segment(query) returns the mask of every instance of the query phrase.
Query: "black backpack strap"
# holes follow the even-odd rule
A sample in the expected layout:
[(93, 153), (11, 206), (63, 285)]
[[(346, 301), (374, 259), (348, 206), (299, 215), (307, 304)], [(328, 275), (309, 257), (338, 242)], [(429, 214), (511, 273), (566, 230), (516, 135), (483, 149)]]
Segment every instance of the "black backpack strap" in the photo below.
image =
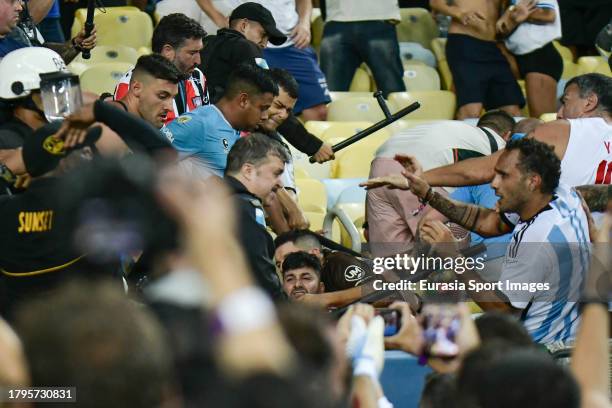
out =
[(498, 151), (499, 149), (497, 142), (491, 132), (486, 129), (482, 127), (480, 129), (485, 133), (489, 141), (491, 150), (491, 154), (492, 154)]

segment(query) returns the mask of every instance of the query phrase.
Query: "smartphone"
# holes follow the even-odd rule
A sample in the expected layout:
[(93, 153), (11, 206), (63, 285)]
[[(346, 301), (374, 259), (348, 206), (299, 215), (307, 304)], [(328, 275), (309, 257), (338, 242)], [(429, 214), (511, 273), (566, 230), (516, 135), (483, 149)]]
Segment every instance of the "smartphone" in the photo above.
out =
[(457, 303), (430, 303), (424, 305), (421, 314), (421, 323), (423, 331), (424, 343), (424, 355), (429, 357), (448, 358), (457, 357), (459, 350), (456, 340), (460, 327), (460, 315)]
[(384, 336), (392, 336), (398, 333), (401, 326), (401, 312), (395, 309), (383, 308), (379, 309), (375, 309), (375, 315), (378, 315), (382, 317), (385, 323), (384, 330)]

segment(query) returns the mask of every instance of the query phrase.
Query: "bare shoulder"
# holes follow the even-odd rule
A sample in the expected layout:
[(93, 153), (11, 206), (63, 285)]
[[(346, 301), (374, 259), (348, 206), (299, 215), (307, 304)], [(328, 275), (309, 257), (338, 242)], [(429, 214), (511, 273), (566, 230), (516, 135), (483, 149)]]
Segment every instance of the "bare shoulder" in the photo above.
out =
[(564, 155), (569, 141), (570, 131), (570, 122), (564, 119), (560, 119), (542, 124), (535, 128), (529, 135), (539, 141), (553, 146), (558, 157), (562, 158)]

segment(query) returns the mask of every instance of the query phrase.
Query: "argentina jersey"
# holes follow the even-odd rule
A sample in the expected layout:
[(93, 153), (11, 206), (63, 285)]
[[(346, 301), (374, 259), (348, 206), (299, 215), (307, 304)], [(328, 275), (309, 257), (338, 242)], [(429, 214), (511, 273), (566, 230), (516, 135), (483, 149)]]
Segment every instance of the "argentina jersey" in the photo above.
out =
[(233, 128), (216, 106), (212, 105), (206, 105), (184, 114), (162, 128), (162, 132), (170, 141), (179, 153), (182, 167), (191, 169), (194, 174), (204, 179), (214, 175), (222, 177), (227, 164), (227, 157), (231, 148), (240, 136), (239, 132)]
[(560, 183), (552, 202), (529, 220), (520, 221), (516, 214), (505, 214), (506, 221), (514, 225), (511, 241), (508, 246), (501, 273), (502, 290), (514, 308), (522, 309), (521, 319), (536, 343), (550, 343), (554, 341), (567, 341), (575, 337), (579, 321), (578, 301), (583, 278), (587, 275), (590, 262), (591, 251), (587, 218), (576, 190)]

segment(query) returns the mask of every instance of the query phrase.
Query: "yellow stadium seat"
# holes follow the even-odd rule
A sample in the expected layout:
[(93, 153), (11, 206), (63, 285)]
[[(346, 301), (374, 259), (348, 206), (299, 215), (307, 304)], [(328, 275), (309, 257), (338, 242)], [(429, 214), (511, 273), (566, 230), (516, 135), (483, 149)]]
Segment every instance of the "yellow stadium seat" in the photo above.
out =
[(446, 38), (434, 38), (431, 43), (431, 48), (436, 58), (438, 65), (438, 71), (440, 75), (441, 79), (441, 85), (442, 89), (447, 90), (452, 90), (453, 84), (452, 74), (448, 65), (445, 54)]
[(319, 137), (323, 134), (323, 132), (331, 126), (331, 123), (327, 121), (306, 121), (304, 125), (305, 129), (316, 136)]
[(137, 50), (138, 57), (145, 55), (148, 55), (152, 53), (152, 51), (150, 47), (142, 46), (144, 47), (139, 47)]
[(449, 66), (447, 61), (446, 60), (439, 62), (438, 69), (441, 78), (441, 87), (442, 89), (451, 91), (454, 90), (453, 80), (452, 73)]
[(126, 72), (135, 66), (132, 64), (121, 62), (115, 63), (103, 63), (87, 68), (80, 76), (80, 82), (83, 90), (92, 92), (97, 94), (101, 94), (105, 92), (113, 93), (116, 85), (120, 79)]
[(570, 79), (578, 75), (579, 75), (579, 65), (569, 60), (563, 59), (563, 71), (561, 77), (563, 79)]
[(307, 179), (312, 178), (310, 174), (303, 168), (299, 167), (300, 168), (294, 168), (294, 176), (296, 180), (299, 179), (305, 178)]
[[(323, 34), (324, 22), (321, 16), (320, 9), (313, 8), (313, 12), (311, 16), (311, 34), (312, 32), (311, 40), (311, 44), (315, 50), (319, 50)], [(319, 10), (317, 14), (315, 10)]]
[(409, 66), (418, 65), (429, 66), (424, 61), (415, 59), (403, 59), (402, 57), (402, 62), (404, 69)]
[(569, 48), (562, 45), (561, 45), (559, 41), (553, 41), (553, 44), (564, 60), (573, 61), (574, 57), (572, 52)]
[(350, 91), (346, 92), (338, 91), (331, 91), (330, 94), (332, 101), (353, 97), (367, 97), (374, 98), (372, 92), (368, 91)]
[(351, 97), (333, 101), (328, 106), (328, 114), (327, 119), (331, 121), (364, 121), (377, 122), (385, 118), (385, 117), (376, 100), (371, 97)]
[(81, 54), (70, 63), (69, 68), (72, 72), (78, 75), (85, 71), (88, 67), (102, 63), (106, 63), (123, 62), (135, 65), (139, 55), (135, 49), (121, 45), (117, 45), (115, 46), (98, 46), (93, 49), (91, 53), (91, 58), (87, 60), (83, 59)]
[(332, 166), (330, 161), (322, 164), (308, 162), (310, 157), (291, 146), (290, 145), (290, 150), (292, 155), (294, 167), (294, 171), (303, 171), (309, 174), (312, 178), (317, 179), (325, 179), (331, 177), (331, 168)]
[(540, 116), (540, 119), (545, 122), (548, 122), (553, 121), (557, 119), (557, 113), (545, 113)]
[[(107, 7), (104, 12), (97, 9), (94, 16), (94, 22), (97, 28), (97, 45), (115, 45), (120, 44), (137, 49), (144, 46), (150, 47), (153, 30), (153, 26), (150, 16), (134, 7), (129, 6), (127, 7)], [(85, 19), (75, 18), (72, 28), (72, 35), (75, 36), (81, 29)], [(79, 9), (75, 15), (79, 14), (83, 9)]]
[[(304, 214), (310, 224), (310, 231), (318, 231), (323, 229), (323, 223), (325, 218), (325, 214), (318, 212), (304, 211)], [(339, 222), (335, 221), (332, 225), (331, 238), (334, 242), (341, 243), (341, 235)]]
[(449, 91), (422, 91), (418, 92), (403, 92), (391, 93), (389, 96), (389, 103), (393, 107), (392, 111), (397, 111), (417, 101), (421, 104), (421, 107), (407, 116), (407, 119), (429, 119), (431, 120), (444, 119), (448, 120), (453, 119), (456, 107), (456, 99), (455, 94)]
[(320, 138), (325, 141), (328, 141), (333, 138), (346, 138), (351, 136), (358, 132), (367, 128), (373, 124), (373, 122), (356, 121), (354, 122), (328, 122), (330, 126), (326, 130), (322, 132)]
[[(337, 208), (345, 212), (358, 230), (360, 232), (361, 242), (365, 242), (365, 238), (363, 234), (363, 224), (365, 220), (365, 203), (343, 203), (337, 205)], [(340, 234), (341, 244), (346, 247), (351, 248), (352, 246), (352, 242), (347, 230), (341, 224), (340, 229)]]
[(303, 179), (296, 179), (296, 184), (298, 191), (298, 202), (301, 208), (305, 211), (326, 213), (327, 204), (327, 196), (324, 184), (318, 180), (302, 178)]
[(379, 143), (370, 143), (366, 140), (362, 140), (341, 151), (336, 154), (336, 159), (332, 166), (332, 173), (334, 178), (367, 178), (369, 174), (371, 161), (373, 160), (376, 151), (380, 145)]
[(578, 74), (578, 64), (573, 62), (574, 58), (572, 51), (569, 48), (562, 45), (557, 41), (554, 41), (553, 43), (555, 47), (560, 54), (562, 58), (563, 62), (563, 68), (562, 79), (568, 79), (572, 78)]
[(421, 44), (424, 48), (431, 49), (431, 40), (439, 36), (439, 29), (432, 15), (428, 10), (421, 8), (400, 8), (401, 21), (397, 26), (397, 36), (399, 42), (413, 42)]
[(588, 57), (582, 57), (578, 59), (578, 75), (590, 73), (597, 73), (609, 76), (612, 76), (612, 73), (609, 66), (607, 61), (602, 57), (598, 57), (590, 56)]
[(373, 90), (373, 79), (367, 69), (363, 66), (357, 68), (349, 88), (349, 91), (354, 92), (369, 92)]
[(411, 92), (413, 91), (417, 91), (440, 90), (440, 76), (436, 70), (426, 65), (405, 65), (403, 78), (407, 91)]

